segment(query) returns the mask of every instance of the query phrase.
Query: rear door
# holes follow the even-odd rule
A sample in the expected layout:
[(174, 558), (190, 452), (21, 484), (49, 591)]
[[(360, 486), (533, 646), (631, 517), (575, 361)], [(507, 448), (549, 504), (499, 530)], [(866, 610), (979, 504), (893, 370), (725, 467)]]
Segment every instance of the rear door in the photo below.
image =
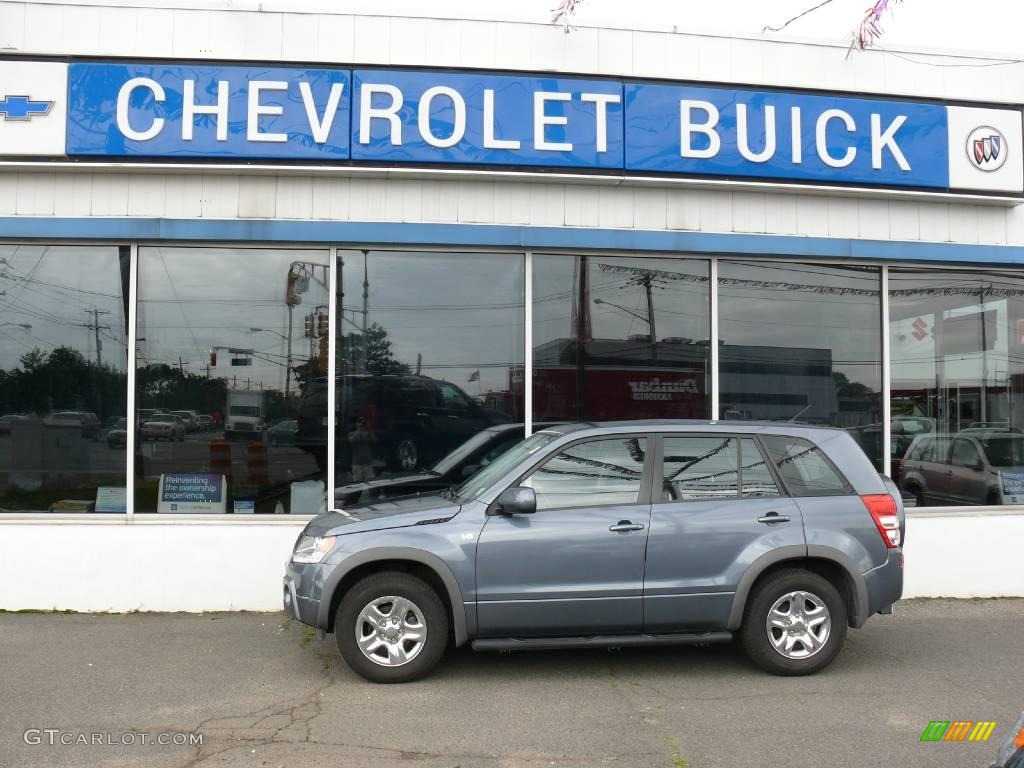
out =
[(772, 470), (768, 467), (757, 438), (743, 435), (694, 433), (662, 436), (656, 466), (644, 585), (644, 630), (652, 633), (725, 628), (733, 598), (743, 573), (763, 554), (789, 547), (791, 556), (805, 556), (806, 550), (800, 510), (794, 502), (783, 494)]

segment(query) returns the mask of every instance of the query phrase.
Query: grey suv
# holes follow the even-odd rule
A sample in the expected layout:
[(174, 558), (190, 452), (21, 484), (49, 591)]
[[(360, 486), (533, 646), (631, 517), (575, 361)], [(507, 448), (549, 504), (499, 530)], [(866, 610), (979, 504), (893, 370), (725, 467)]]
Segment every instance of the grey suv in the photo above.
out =
[(536, 432), (461, 484), (440, 494), (392, 499), (321, 515), (310, 522), (299, 537), (284, 577), (284, 606), (295, 619), (335, 635), (340, 652), (352, 669), (375, 682), (405, 682), (431, 671), (450, 642), (482, 651), (710, 643), (738, 636), (753, 661), (770, 672), (787, 675), (812, 674), (829, 664), (840, 651), (848, 626), (859, 627), (874, 613), (888, 613), (902, 594), (904, 513), (897, 486), (877, 473), (853, 439), (843, 430), (775, 424), (708, 422), (629, 422), (568, 425)]

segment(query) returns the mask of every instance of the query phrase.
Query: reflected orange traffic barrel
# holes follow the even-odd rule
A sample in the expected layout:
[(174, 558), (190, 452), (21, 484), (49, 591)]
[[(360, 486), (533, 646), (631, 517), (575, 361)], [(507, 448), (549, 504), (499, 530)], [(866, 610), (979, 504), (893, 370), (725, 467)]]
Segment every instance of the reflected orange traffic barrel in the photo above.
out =
[(268, 484), (269, 480), (269, 466), (267, 456), (267, 450), (266, 446), (263, 442), (253, 441), (248, 444), (247, 449), (247, 484), (256, 486)]
[(230, 479), (232, 472), (231, 443), (222, 439), (214, 439), (210, 441), (210, 472), (213, 474), (221, 474)]

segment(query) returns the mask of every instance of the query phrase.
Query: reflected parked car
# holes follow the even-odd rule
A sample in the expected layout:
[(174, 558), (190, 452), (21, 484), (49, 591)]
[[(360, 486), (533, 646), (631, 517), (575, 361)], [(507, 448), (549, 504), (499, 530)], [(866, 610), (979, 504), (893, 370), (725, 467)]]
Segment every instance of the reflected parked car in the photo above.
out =
[(10, 434), (11, 430), (11, 424), (16, 421), (23, 421), (28, 420), (29, 416), (18, 414), (8, 414), (6, 415), (0, 416), (0, 435)]
[(279, 421), (272, 426), (267, 432), (267, 436), (266, 440), (273, 446), (284, 445), (295, 445), (295, 436), (298, 429), (298, 424), (296, 420), (289, 419)]
[(195, 419), (196, 415), (194, 412), (185, 410), (178, 410), (169, 412), (177, 416), (183, 421), (186, 433), (191, 433), (197, 431), (198, 425)]
[(142, 439), (160, 440), (160, 439), (184, 441), (186, 429), (183, 420), (174, 413), (156, 413), (143, 423), (141, 430)]
[(212, 416), (207, 414), (199, 414), (197, 417), (198, 431), (203, 432), (209, 432), (214, 431), (215, 425)]
[[(505, 424), (491, 427), (479, 432), (439, 461), (429, 470), (413, 473), (404, 473), (360, 483), (353, 483), (338, 487), (335, 491), (336, 504), (344, 506), (369, 503), (377, 500), (410, 494), (433, 493), (443, 490), (463, 481), (490, 463), (525, 438), (524, 426), (520, 424)], [(538, 429), (548, 425), (537, 424), (534, 428)]]
[[(500, 414), (486, 409), (453, 383), (424, 376), (391, 374), (378, 376), (355, 374), (338, 377), (337, 463), (339, 467), (347, 469), (351, 464), (351, 454), (347, 436), (354, 431), (357, 420), (363, 417), (374, 435), (374, 463), (382, 463), (387, 467), (408, 472), (432, 464), (483, 429), (509, 420)], [(299, 407), (297, 445), (312, 452), (319, 452), (318, 461), (326, 461), (327, 414), (326, 409), (327, 382), (324, 377), (309, 383), (304, 390)]]
[(970, 430), (954, 435), (924, 435), (915, 439), (903, 460), (900, 488), (915, 497), (919, 506), (932, 505), (997, 505), (1007, 503), (1024, 503), (1024, 435), (990, 430), (975, 431)]
[(112, 428), (108, 432), (106, 438), (109, 447), (114, 448), (127, 446), (127, 437), (128, 419), (123, 417), (118, 419)]
[(99, 435), (101, 424), (99, 419), (95, 413), (79, 411), (60, 411), (51, 414), (48, 418), (51, 422), (60, 423), (77, 423), (81, 428), (81, 435), (90, 439), (96, 439)]

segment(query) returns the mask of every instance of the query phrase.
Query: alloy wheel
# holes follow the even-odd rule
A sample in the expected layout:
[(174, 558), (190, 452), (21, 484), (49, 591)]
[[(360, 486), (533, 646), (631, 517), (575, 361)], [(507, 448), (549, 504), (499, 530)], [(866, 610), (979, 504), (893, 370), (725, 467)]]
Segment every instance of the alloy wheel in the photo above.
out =
[(376, 664), (387, 667), (401, 666), (414, 660), (423, 649), (427, 634), (427, 626), (421, 609), (409, 599), (398, 596), (382, 596), (371, 601), (360, 612), (356, 621), (355, 634), (357, 645), (365, 657)]
[(766, 629), (770, 643), (779, 654), (788, 659), (806, 659), (812, 657), (825, 647), (831, 632), (831, 616), (825, 603), (819, 596), (807, 591), (792, 591), (781, 596), (774, 603), (768, 613), (766, 621)]

